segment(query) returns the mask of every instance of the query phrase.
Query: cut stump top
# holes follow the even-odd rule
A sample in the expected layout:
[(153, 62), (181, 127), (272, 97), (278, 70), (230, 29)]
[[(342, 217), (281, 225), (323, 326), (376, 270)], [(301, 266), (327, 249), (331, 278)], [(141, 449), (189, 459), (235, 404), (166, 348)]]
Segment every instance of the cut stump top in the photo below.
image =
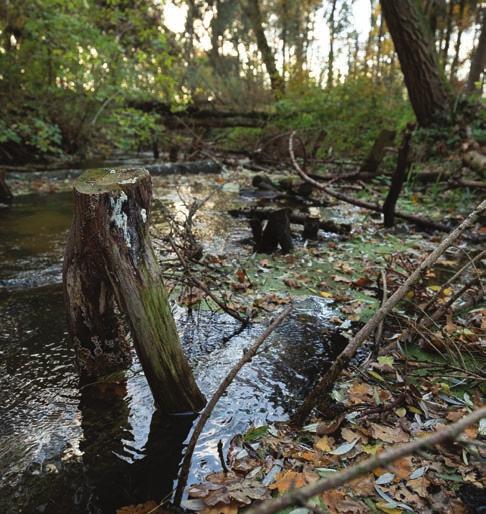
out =
[(146, 169), (142, 168), (112, 169), (95, 169), (84, 172), (75, 183), (74, 187), (77, 192), (84, 194), (99, 194), (113, 192), (122, 190), (128, 185), (133, 185), (150, 175)]

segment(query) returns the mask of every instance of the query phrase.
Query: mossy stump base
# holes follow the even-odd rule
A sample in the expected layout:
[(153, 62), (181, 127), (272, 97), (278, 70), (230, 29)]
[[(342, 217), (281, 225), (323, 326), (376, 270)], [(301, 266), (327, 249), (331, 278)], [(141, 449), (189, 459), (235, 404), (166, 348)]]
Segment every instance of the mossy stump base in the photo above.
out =
[(77, 363), (82, 377), (98, 377), (127, 366), (130, 361), (129, 345), (120, 320), (120, 313), (124, 314), (132, 335), (136, 350), (158, 408), (167, 413), (193, 412), (201, 409), (206, 402), (198, 388), (182, 349), (161, 276), (159, 265), (155, 257), (149, 235), (150, 207), (152, 188), (150, 174), (144, 169), (120, 169), (116, 170), (91, 170), (83, 174), (74, 184), (74, 217), (64, 257), (63, 279), (70, 334), (75, 346)]

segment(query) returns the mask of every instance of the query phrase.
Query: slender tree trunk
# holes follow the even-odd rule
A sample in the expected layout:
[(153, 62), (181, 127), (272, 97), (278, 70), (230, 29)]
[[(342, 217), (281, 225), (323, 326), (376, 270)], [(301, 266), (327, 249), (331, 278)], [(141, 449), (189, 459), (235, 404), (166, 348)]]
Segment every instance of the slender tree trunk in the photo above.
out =
[(145, 170), (98, 170), (87, 172), (80, 177), (74, 186), (74, 218), (65, 253), (63, 275), (70, 334), (74, 342), (81, 371), (92, 376), (99, 376), (126, 365), (129, 359), (128, 346), (115, 305), (125, 314), (141, 364), (158, 408), (168, 413), (195, 411), (203, 407), (205, 401), (196, 384), (181, 348), (175, 324), (160, 273), (159, 265), (153, 251), (149, 236), (150, 204), (152, 194), (150, 174)]
[(458, 24), (458, 29), (456, 43), (454, 49), (454, 56), (453, 61), (451, 65), (449, 78), (451, 82), (455, 77), (456, 71), (459, 64), (459, 58), (460, 52), (461, 42), (464, 26), (464, 20), (465, 0), (461, 0), (460, 4), (460, 8)]
[(277, 68), (276, 64), (275, 57), (268, 43), (263, 27), (263, 20), (259, 0), (246, 0), (244, 7), (246, 13), (251, 23), (256, 39), (258, 48), (270, 78), (271, 86), (274, 93), (277, 97), (281, 96), (284, 91), (284, 81)]
[(329, 42), (328, 65), (328, 75), (327, 86), (330, 90), (332, 88), (334, 79), (334, 54), (335, 32), (335, 15), (337, 0), (332, 0), (331, 9), (329, 19), (329, 24), (330, 38)]
[(446, 30), (444, 38), (444, 46), (442, 47), (441, 56), (442, 64), (444, 68), (447, 66), (448, 55), (449, 51), (451, 37), (452, 33), (453, 15), (455, 0), (449, 0), (449, 9), (447, 15)]
[(381, 0), (382, 10), (397, 52), (412, 106), (419, 124), (424, 127), (443, 121), (450, 109), (447, 91), (438, 66), (437, 57), (433, 43), (421, 13), (415, 0)]
[(481, 18), (482, 20), (480, 34), (477, 46), (474, 51), (471, 61), (470, 69), (466, 89), (467, 93), (471, 93), (478, 89), (478, 85), (480, 82), (480, 78), (486, 66), (486, 10), (483, 9)]

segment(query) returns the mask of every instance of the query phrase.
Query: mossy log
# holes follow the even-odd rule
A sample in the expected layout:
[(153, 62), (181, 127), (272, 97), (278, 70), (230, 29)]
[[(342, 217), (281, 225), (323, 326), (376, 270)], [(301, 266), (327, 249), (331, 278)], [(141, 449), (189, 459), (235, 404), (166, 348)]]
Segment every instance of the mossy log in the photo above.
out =
[(74, 187), (74, 217), (65, 253), (63, 274), (70, 333), (75, 345), (78, 364), (82, 375), (99, 376), (126, 365), (129, 359), (128, 344), (115, 309), (115, 305), (127, 320), (139, 358), (158, 408), (169, 413), (195, 411), (203, 407), (206, 401), (198, 388), (182, 350), (160, 271), (149, 236), (150, 207), (152, 192), (150, 173), (142, 169), (122, 169), (118, 170), (90, 170), (80, 177)]

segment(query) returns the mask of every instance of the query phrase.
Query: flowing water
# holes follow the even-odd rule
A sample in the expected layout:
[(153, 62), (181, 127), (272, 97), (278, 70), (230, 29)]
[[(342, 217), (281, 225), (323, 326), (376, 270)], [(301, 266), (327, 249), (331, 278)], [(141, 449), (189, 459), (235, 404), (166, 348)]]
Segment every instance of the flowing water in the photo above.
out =
[[(172, 492), (182, 453), (195, 418), (186, 416), (163, 416), (154, 410), (150, 392), (136, 356), (131, 369), (113, 381), (79, 389), (66, 327), (61, 282), (62, 253), (71, 217), (71, 197), (68, 193), (18, 195), (11, 206), (0, 207), (0, 513), (111, 513), (121, 506), (161, 499)], [(298, 303), (292, 315), (268, 342), (266, 351), (243, 369), (216, 407), (196, 449), (190, 481), (194, 482), (210, 471), (221, 469), (216, 447), (220, 438), (227, 446), (233, 436), (253, 424), (257, 426), (286, 419), (287, 413), (317, 373), (340, 347), (341, 341), (328, 322), (333, 313), (325, 300), (311, 297)], [(209, 397), (262, 328), (255, 324), (236, 336), (238, 324), (227, 315), (205, 311), (191, 311), (173, 307), (184, 347), (202, 391)], [(237, 194), (220, 192), (201, 211), (201, 231), (212, 248), (222, 252), (235, 247), (235, 241), (250, 234), (241, 222), (229, 218), (225, 213), (229, 203), (238, 201)], [(173, 179), (182, 194), (200, 196), (212, 178), (193, 176)], [(179, 196), (172, 187), (155, 187), (155, 196), (173, 211), (183, 207)]]

